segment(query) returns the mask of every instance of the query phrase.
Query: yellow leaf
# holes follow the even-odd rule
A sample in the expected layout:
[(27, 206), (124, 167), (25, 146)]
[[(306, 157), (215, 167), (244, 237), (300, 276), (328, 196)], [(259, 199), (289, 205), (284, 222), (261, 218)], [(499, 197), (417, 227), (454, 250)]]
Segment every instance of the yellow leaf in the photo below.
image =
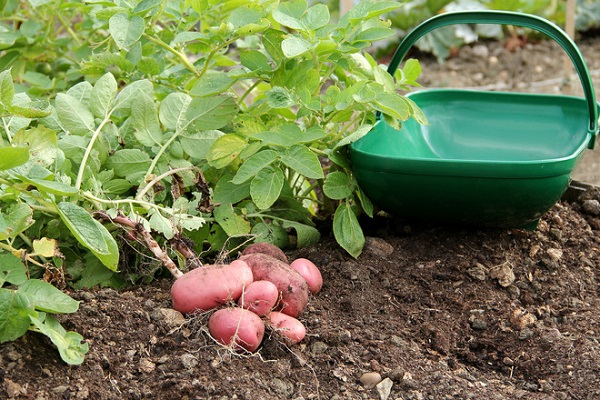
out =
[(60, 252), (58, 249), (56, 240), (45, 238), (33, 241), (33, 245), (34, 253), (31, 255), (46, 257), (50, 257), (59, 256)]

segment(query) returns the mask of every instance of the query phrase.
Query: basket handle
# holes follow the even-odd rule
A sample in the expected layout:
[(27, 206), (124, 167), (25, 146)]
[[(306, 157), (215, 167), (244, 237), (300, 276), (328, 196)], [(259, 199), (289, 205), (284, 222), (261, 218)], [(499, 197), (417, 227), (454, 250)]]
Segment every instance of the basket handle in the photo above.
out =
[(561, 45), (572, 61), (580, 78), (589, 110), (590, 122), (588, 131), (592, 137), (589, 144), (589, 148), (593, 148), (598, 131), (598, 108), (596, 103), (594, 89), (589, 71), (580, 50), (569, 36), (555, 24), (543, 18), (537, 16), (515, 12), (492, 10), (483, 10), (481, 11), (464, 11), (444, 13), (433, 17), (420, 24), (405, 37), (396, 50), (390, 63), (387, 71), (393, 76), (409, 50), (417, 40), (432, 30), (448, 25), (461, 24), (495, 24), (512, 25), (531, 28), (547, 35)]

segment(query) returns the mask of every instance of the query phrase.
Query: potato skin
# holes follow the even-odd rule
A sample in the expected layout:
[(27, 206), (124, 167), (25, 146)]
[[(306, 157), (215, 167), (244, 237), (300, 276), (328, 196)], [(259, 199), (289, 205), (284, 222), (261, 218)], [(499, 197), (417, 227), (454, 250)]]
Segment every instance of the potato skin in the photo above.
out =
[(238, 301), (239, 306), (253, 312), (261, 317), (267, 315), (276, 305), (279, 300), (279, 291), (273, 283), (265, 280), (255, 281), (246, 287)]
[(237, 301), (245, 287), (253, 283), (253, 276), (252, 271), (246, 263), (240, 260), (235, 260), (231, 264), (206, 266), (197, 268), (188, 272), (176, 280), (171, 288), (171, 295), (174, 309), (183, 313), (189, 313), (198, 310), (209, 310), (217, 307), (229, 301)]
[(220, 343), (226, 346), (232, 346), (234, 350), (240, 350), (244, 349), (251, 352), (255, 352), (263, 340), (264, 334), (265, 326), (261, 318), (251, 311), (237, 307), (220, 309), (214, 312), (209, 319), (208, 324), (209, 331), (212, 337)]
[(303, 340), (306, 334), (306, 329), (302, 322), (295, 318), (280, 312), (275, 311), (268, 314), (266, 324), (282, 336), (291, 344), (296, 344)]
[(323, 279), (321, 273), (314, 263), (307, 259), (303, 258), (298, 258), (291, 263), (290, 267), (295, 270), (305, 279), (312, 294), (318, 293), (322, 287), (323, 283)]
[(257, 242), (250, 245), (244, 249), (241, 253), (243, 255), (247, 255), (257, 253), (265, 254), (282, 261), (286, 263), (290, 263), (288, 259), (284, 252), (278, 247), (270, 243), (264, 242)]
[(275, 309), (293, 317), (298, 317), (304, 310), (308, 302), (309, 289), (307, 284), (303, 277), (286, 263), (265, 254), (259, 253), (254, 253), (240, 257), (240, 259), (246, 262), (252, 270), (254, 281), (265, 280), (272, 282), (277, 288), (281, 295), (281, 302)]

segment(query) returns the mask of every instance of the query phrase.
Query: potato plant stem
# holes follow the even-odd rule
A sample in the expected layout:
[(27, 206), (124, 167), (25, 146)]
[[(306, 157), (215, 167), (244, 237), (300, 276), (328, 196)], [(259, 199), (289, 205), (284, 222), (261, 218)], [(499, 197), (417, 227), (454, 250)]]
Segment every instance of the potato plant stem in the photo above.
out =
[(105, 117), (99, 125), (94, 132), (86, 149), (82, 160), (79, 169), (75, 186), (80, 191), (87, 163), (91, 153), (93, 147), (104, 126), (110, 121), (110, 117), (113, 110), (107, 112)]
[(153, 179), (137, 193), (136, 200), (142, 200), (149, 190), (156, 184), (168, 176), (176, 174), (183, 171), (196, 169), (195, 165), (190, 167), (183, 167), (170, 170), (158, 176)]
[(193, 64), (189, 59), (186, 54), (178, 51), (160, 39), (150, 35), (144, 33), (144, 37), (150, 41), (156, 44), (176, 56), (188, 70), (192, 72), (196, 77), (200, 77), (201, 73), (197, 70)]
[(162, 249), (146, 228), (140, 223), (135, 221), (124, 215), (120, 214), (114, 217), (109, 216), (105, 211), (100, 211), (95, 214), (103, 219), (132, 229), (132, 231), (141, 235), (147, 247), (161, 262), (171, 273), (176, 279), (182, 276), (183, 274), (172, 260)]

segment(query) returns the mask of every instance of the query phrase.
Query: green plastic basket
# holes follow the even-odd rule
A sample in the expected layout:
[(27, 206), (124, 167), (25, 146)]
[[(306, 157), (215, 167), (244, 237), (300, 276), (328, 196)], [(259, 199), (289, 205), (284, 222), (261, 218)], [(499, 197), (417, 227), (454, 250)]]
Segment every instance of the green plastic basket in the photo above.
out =
[(465, 11), (438, 15), (422, 23), (403, 40), (390, 63), (388, 72), (393, 75), (408, 51), (419, 38), (434, 29), (447, 25), (469, 23), (486, 23), (514, 25), (535, 29), (546, 34), (560, 44), (574, 64), (583, 86), (585, 97), (446, 89), (432, 89), (412, 93), (408, 96), (422, 109), (430, 123), (422, 126), (412, 119), (404, 122), (399, 132), (380, 118), (369, 133), (349, 146), (353, 172), (360, 186), (375, 205), (392, 214), (407, 219), (429, 220), (438, 223), (466, 224), (483, 226), (535, 228), (541, 216), (559, 199), (569, 185), (571, 174), (586, 148), (593, 149), (598, 132), (598, 108), (590, 75), (583, 56), (572, 40), (556, 25), (540, 17), (519, 13), (500, 11)]

